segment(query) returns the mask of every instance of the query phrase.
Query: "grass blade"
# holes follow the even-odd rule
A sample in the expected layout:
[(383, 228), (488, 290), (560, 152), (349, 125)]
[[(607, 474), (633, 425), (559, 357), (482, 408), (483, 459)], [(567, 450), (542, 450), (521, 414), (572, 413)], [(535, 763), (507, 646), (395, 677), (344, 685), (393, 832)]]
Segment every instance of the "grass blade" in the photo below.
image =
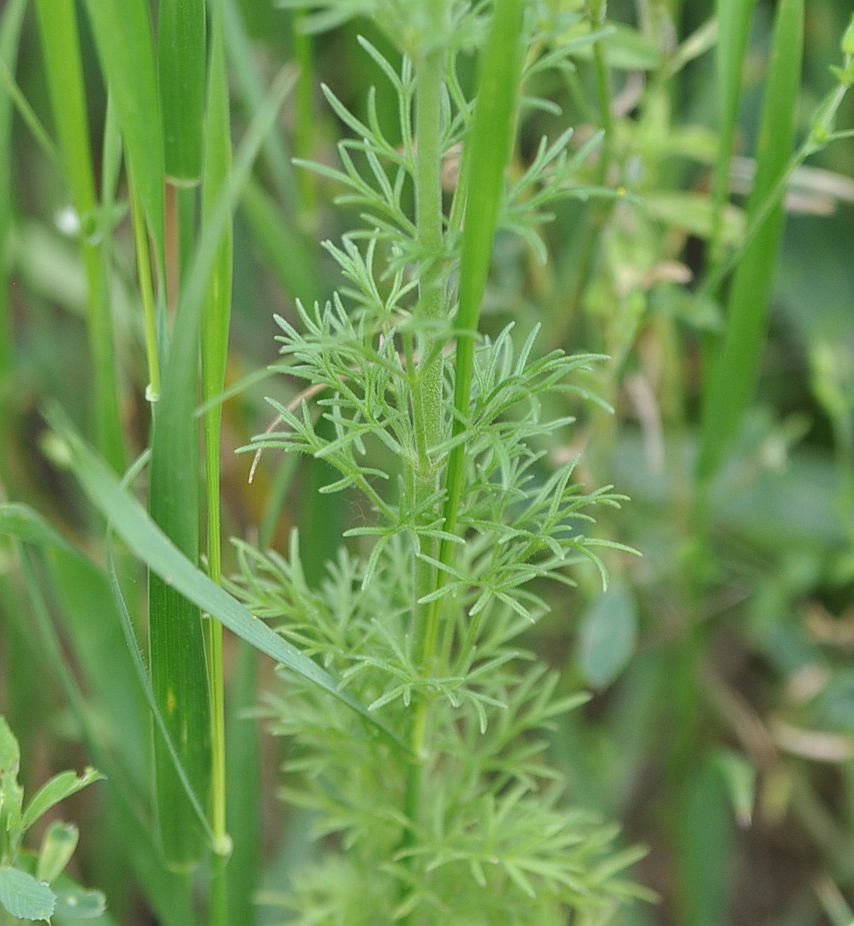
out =
[[(226, 926), (228, 914), (224, 866), (229, 845), (226, 814), (226, 745), (222, 625), (210, 619), (206, 624), (210, 678), (210, 708), (212, 724), (212, 802), (211, 821), (215, 844), (223, 848), (215, 862), (212, 889), (211, 918), (213, 926)], [(226, 70), (222, 4), (221, 0), (212, 5), (213, 30), (205, 139), (202, 217), (202, 228), (209, 221), (219, 199), (227, 189), (231, 164), (231, 147), (228, 79)], [(206, 403), (222, 392), (225, 380), (232, 292), (233, 243), (231, 225), (227, 224), (220, 236), (221, 240), (212, 270), (201, 333), (202, 395)], [(209, 575), (218, 585), (221, 581), (221, 427), (222, 405), (213, 402), (205, 413), (203, 421), (207, 499), (207, 542)]]
[[(0, 482), (6, 479), (6, 446), (8, 427), (8, 402), (12, 388), (12, 356), (10, 306), (10, 288), (7, 284), (8, 262), (6, 256), (8, 252), (7, 244), (12, 218), (11, 208), (12, 204), (10, 171), (12, 148), (12, 126), (13, 100), (8, 94), (0, 92), (0, 419), (5, 423), (0, 429)], [(0, 21), (0, 63), (6, 72), (14, 72), (17, 57), (20, 32), (26, 8), (26, 0), (11, 0), (4, 9)]]
[[(784, 207), (780, 202), (772, 210), (747, 247), (733, 277), (728, 300), (728, 320), (722, 346), (707, 358), (709, 367), (703, 395), (701, 447), (698, 465), (698, 477), (705, 486), (720, 467), (738, 430), (758, 377), (767, 322), (767, 308), (784, 221)], [(756, 212), (765, 208), (767, 199), (777, 187), (789, 164), (794, 144), (803, 41), (804, 0), (783, 0), (778, 8), (758, 144), (756, 177), (748, 205), (748, 227)]]
[(376, 730), (405, 751), (409, 751), (399, 738), (338, 685), (333, 677), (245, 609), (237, 600), (197, 568), (156, 525), (141, 505), (124, 490), (119, 481), (81, 438), (58, 406), (54, 406), (45, 413), (49, 424), (63, 442), (68, 452), (68, 463), (93, 505), (109, 519), (114, 530), (149, 568), (171, 583), (174, 588), (253, 647), (329, 693), (361, 716)]
[[(492, 30), (483, 55), (481, 78), (466, 159), (475, 169), (470, 170), (466, 204), (459, 275), (459, 306), (456, 324), (462, 336), (457, 338), (454, 407), (459, 414), (454, 423), (453, 434), (459, 434), (468, 411), (472, 377), (475, 341), (472, 335), (477, 331), (481, 303), (489, 269), (505, 170), (509, 157), (521, 64), (522, 5), (520, 0), (499, 0), (496, 5)], [(444, 515), (444, 531), (455, 533), (463, 478), (465, 446), (460, 442), (451, 452), (447, 466), (447, 496)], [(433, 653), (438, 625), (439, 603), (433, 603), (428, 616), (422, 653)], [(442, 540), (439, 561), (447, 564), (452, 552), (452, 543)], [(439, 586), (444, 582), (445, 570), (437, 570), (436, 581)]]
[(96, 219), (96, 198), (86, 99), (74, 0), (38, 0), (36, 7), (44, 55), (44, 63), (61, 157), (74, 208), (81, 224), (79, 240), (88, 287), (88, 326), (93, 375), (96, 446), (117, 472), (123, 470), (125, 457), (118, 405), (118, 387), (114, 363), (112, 330), (108, 301), (104, 299), (105, 269), (92, 234)]
[(253, 898), (261, 877), (262, 865), (262, 762), (259, 723), (250, 713), (257, 703), (257, 655), (251, 646), (241, 643), (229, 689), (230, 701), (228, 723), (228, 828), (233, 844), (228, 870), (228, 922), (252, 926), (256, 922), (257, 908)]
[(750, 25), (756, 0), (717, 0), (718, 40), (716, 47), (716, 70), (719, 105), (719, 143), (714, 180), (714, 224), (710, 244), (711, 263), (717, 263), (721, 255), (724, 208), (729, 196), (729, 173), (742, 85), (742, 73)]
[(205, 91), (206, 28), (204, 0), (161, 0), (159, 7), (158, 35), (160, 100), (162, 117), (166, 177), (177, 185), (192, 185), (200, 182)]
[(114, 104), (127, 153), (129, 169), (156, 247), (158, 265), (162, 264), (164, 215), (163, 197), (164, 159), (158, 86), (150, 13), (146, 0), (86, 0), (86, 6), (92, 26), (98, 53), (107, 86)]

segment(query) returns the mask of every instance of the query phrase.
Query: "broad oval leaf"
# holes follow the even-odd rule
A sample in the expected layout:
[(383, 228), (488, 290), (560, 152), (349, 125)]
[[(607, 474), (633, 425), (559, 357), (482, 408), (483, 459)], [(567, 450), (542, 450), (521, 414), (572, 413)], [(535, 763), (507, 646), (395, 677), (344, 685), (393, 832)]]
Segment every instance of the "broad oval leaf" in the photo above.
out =
[(56, 896), (47, 884), (20, 870), (3, 866), (0, 870), (0, 905), (13, 917), (30, 921), (49, 921), (55, 912)]
[(587, 682), (595, 689), (604, 688), (618, 676), (633, 654), (636, 646), (638, 618), (636, 602), (628, 589), (620, 584), (613, 584), (606, 592), (594, 600), (583, 615), (580, 633), (579, 665)]

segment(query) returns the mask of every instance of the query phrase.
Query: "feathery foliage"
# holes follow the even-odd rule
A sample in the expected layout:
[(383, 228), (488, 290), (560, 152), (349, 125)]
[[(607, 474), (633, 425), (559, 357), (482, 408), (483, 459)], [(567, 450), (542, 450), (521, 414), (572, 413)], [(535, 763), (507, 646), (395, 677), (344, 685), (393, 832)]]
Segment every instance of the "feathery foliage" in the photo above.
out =
[[(331, 4), (305, 21), (310, 28), (324, 28), (346, 13), (371, 12), (397, 41), (403, 58), (399, 71), (366, 40), (361, 43), (397, 92), (402, 146), (390, 143), (380, 127), (371, 90), (367, 124), (356, 118), (326, 87), (324, 96), (355, 136), (339, 143), (340, 168), (306, 164), (344, 188), (340, 201), (360, 208), (363, 224), (327, 249), (340, 266), (344, 285), (325, 306), (298, 304), (295, 322), (276, 316), (282, 360), (274, 368), (306, 385), (290, 406), (272, 400), (278, 424), (243, 449), (256, 452), (276, 448), (325, 461), (337, 475), (320, 492), (358, 491), (366, 507), (318, 588), (305, 580), (296, 533), (286, 557), (237, 543), (241, 570), (230, 586), (253, 613), (272, 621), (288, 640), (327, 667), (353, 696), (413, 747), (414, 759), (379, 741), (310, 686), (289, 682), (286, 695), (268, 702), (277, 730), (295, 739), (285, 796), (315, 813), (318, 835), (336, 834), (344, 849), (297, 875), (294, 892), (283, 901), (296, 922), (555, 923), (570, 909), (605, 909), (640, 892), (620, 875), (639, 853), (614, 850), (615, 829), (567, 805), (563, 787), (545, 755), (552, 723), (586, 698), (559, 693), (557, 677), (526, 648), (521, 636), (547, 612), (543, 581), (573, 585), (570, 568), (591, 563), (605, 575), (598, 551), (609, 544), (588, 532), (595, 506), (618, 506), (623, 499), (608, 487), (587, 492), (575, 477), (575, 463), (551, 466), (547, 439), (574, 420), (546, 410), (587, 396), (583, 376), (606, 357), (537, 352), (536, 327), (516, 346), (510, 324), (492, 339), (475, 331), (484, 280), (470, 284), (466, 321), (456, 317), (456, 277), (470, 279), (467, 253), (489, 255), (495, 225), (532, 237), (550, 202), (577, 193), (573, 174), (580, 157), (567, 156), (568, 131), (555, 144), (544, 140), (526, 173), (509, 187), (497, 173), (499, 199), (488, 213), (465, 208), (481, 196), (473, 158), (507, 144), (526, 78), (535, 68), (564, 65), (563, 55), (530, 58), (524, 72), (515, 65), (533, 44), (548, 44), (538, 9), (528, 9), (521, 36), (514, 19), (522, 4), (496, 2), (494, 31), (488, 6), (451, 3)], [(488, 106), (498, 86), (510, 108), (477, 121), (479, 100), (456, 79), (460, 56), (479, 48), (488, 33), (490, 54), (482, 55), (480, 86)], [(460, 177), (447, 213), (433, 213), (442, 163), (463, 145)], [(469, 381), (454, 393), (460, 358), (471, 352)], [(437, 102), (438, 137), (419, 139)], [(425, 613), (436, 619), (434, 633), (423, 633)], [(428, 8), (433, 30), (418, 27)], [(453, 472), (457, 488), (449, 495), (446, 481)], [(505, 141), (496, 123), (507, 120)]]

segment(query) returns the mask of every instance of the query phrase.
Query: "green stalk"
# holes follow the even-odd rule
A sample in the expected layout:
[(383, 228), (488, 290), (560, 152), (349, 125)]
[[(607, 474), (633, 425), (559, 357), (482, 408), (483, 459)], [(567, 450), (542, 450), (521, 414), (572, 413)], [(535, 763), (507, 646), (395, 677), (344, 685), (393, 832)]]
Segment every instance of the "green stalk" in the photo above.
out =
[[(416, 63), (416, 168), (415, 175), (416, 219), (420, 244), (425, 260), (419, 281), (418, 316), (430, 322), (437, 320), (444, 314), (444, 273), (441, 263), (443, 244), (443, 219), (441, 177), (442, 150), (441, 145), (441, 100), (444, 71), (444, 56), (441, 50), (431, 51)], [(432, 337), (420, 337), (421, 360), (416, 373), (412, 403), (417, 452), (417, 459), (413, 474), (416, 505), (435, 491), (436, 476), (429, 455), (430, 448), (438, 443), (441, 436), (443, 363), (441, 356), (431, 356)], [(433, 581), (433, 570), (425, 561), (417, 564), (419, 597), (428, 593)], [(423, 608), (416, 608), (416, 641), (424, 631)], [(436, 15), (442, 16), (443, 5), (433, 3)], [(424, 649), (416, 642), (416, 652)]]
[[(468, 414), (474, 358), (474, 336), (477, 332), (480, 306), (486, 283), (503, 184), (503, 175), (509, 158), (521, 61), (522, 0), (498, 0), (488, 41), (483, 54), (481, 76), (470, 139), (472, 172), (468, 179), (459, 281), (456, 360), (454, 436), (462, 429), (461, 419)], [(417, 163), (416, 182), (419, 231), (422, 242), (441, 245), (441, 149), (424, 147), (435, 139), (426, 132), (436, 132), (437, 105), (442, 86), (442, 69), (427, 58), (417, 76)], [(405, 815), (416, 822), (426, 758), (424, 752), (430, 720), (430, 701), (420, 700), (411, 731), (411, 742), (416, 761), (410, 766), (405, 797)], [(425, 453), (441, 432), (441, 362), (433, 361), (439, 372), (435, 381), (431, 369), (420, 371), (418, 388), (423, 405), (422, 438)], [(451, 452), (447, 468), (447, 495), (444, 513), (444, 531), (455, 533), (464, 472), (464, 444), (458, 444)], [(416, 651), (427, 673), (431, 670), (436, 651), (440, 608), (438, 599), (426, 606), (425, 621), (416, 628)], [(420, 307), (427, 317), (427, 311), (441, 311), (442, 277), (422, 277)], [(433, 490), (428, 458), (419, 460), (419, 491)], [(441, 541), (439, 561), (445, 565), (450, 561), (452, 543)], [(443, 585), (446, 573), (437, 569), (433, 582), (437, 590)], [(434, 163), (422, 163), (429, 153)], [(439, 274), (439, 267), (426, 268)], [(438, 228), (435, 210), (438, 198)]]
[[(443, 246), (443, 217), (441, 175), (442, 152), (441, 141), (441, 106), (444, 72), (442, 50), (430, 50), (416, 64), (416, 156), (415, 175), (416, 219), (419, 241), (427, 262), (422, 269), (419, 281), (418, 313), (421, 318), (431, 321), (440, 318), (443, 312), (444, 281), (440, 259)], [(435, 491), (435, 478), (428, 451), (440, 439), (442, 411), (442, 357), (428, 358), (431, 337), (421, 337), (422, 359), (413, 378), (412, 408), (417, 456), (411, 475), (412, 489), (416, 505)], [(415, 759), (408, 771), (404, 807), (405, 816), (414, 823), (417, 819), (424, 769), (423, 753), (429, 706), (425, 699), (418, 704), (410, 736)], [(428, 593), (434, 580), (432, 567), (422, 560), (415, 564), (416, 576), (413, 615), (416, 656), (424, 657), (424, 639), (428, 609), (417, 600)], [(411, 339), (406, 339), (407, 360), (410, 371), (416, 368)], [(445, 4), (434, 0), (432, 11), (436, 18), (444, 17)], [(411, 838), (412, 830), (408, 830), (404, 838), (405, 846)]]
[[(223, 686), (222, 625), (209, 618), (206, 623), (210, 682), (212, 824), (215, 853), (211, 922), (217, 926), (226, 926), (228, 915), (225, 864), (229, 850), (226, 810), (226, 760), (224, 691)], [(202, 217), (203, 228), (209, 220), (221, 195), (228, 186), (231, 162), (230, 118), (221, 2), (213, 5), (213, 27), (207, 113), (206, 119)], [(229, 223), (223, 232), (211, 275), (201, 333), (202, 355), (202, 392), (205, 402), (217, 397), (224, 387), (227, 360), (232, 281), (232, 231)], [(220, 474), (221, 403), (211, 403), (203, 418), (205, 450), (207, 501), (207, 546), (209, 575), (218, 585), (222, 578)]]
[[(606, 62), (604, 40), (600, 39), (593, 44), (593, 57), (598, 107), (604, 135), (599, 165), (599, 184), (607, 183), (608, 172), (612, 157), (614, 134), (614, 121), (611, 102), (612, 96), (609, 70)], [(598, 30), (605, 25), (607, 10), (606, 0), (588, 0), (588, 10), (591, 21), (591, 29)]]
[(109, 283), (97, 246), (92, 243), (97, 205), (88, 124), (85, 87), (80, 52), (75, 6), (73, 0), (37, 0), (36, 5), (53, 116), (59, 140), (60, 153), (74, 208), (81, 224), (79, 240), (88, 287), (88, 327), (94, 382), (96, 447), (118, 473), (124, 469), (125, 458), (117, 398), (118, 390), (113, 353), (112, 329), (108, 301), (104, 297), (104, 289)]

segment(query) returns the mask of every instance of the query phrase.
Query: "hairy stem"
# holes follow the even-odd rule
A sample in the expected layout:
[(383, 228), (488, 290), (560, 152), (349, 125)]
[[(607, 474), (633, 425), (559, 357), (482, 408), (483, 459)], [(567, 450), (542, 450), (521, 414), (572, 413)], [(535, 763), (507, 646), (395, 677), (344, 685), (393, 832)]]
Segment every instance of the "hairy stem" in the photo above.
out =
[[(421, 319), (432, 321), (440, 319), (444, 313), (444, 279), (441, 258), (443, 246), (443, 221), (441, 179), (441, 99), (443, 76), (443, 53), (439, 50), (427, 54), (417, 63), (416, 80), (416, 215), (419, 239), (426, 261), (419, 283), (418, 313)], [(436, 477), (428, 452), (441, 438), (443, 360), (440, 352), (432, 351), (432, 336), (422, 336), (419, 353), (422, 359), (418, 370), (413, 403), (417, 448), (415, 483), (416, 505), (435, 491)], [(423, 562), (418, 565), (418, 598), (429, 592), (433, 579), (433, 569)], [(428, 659), (430, 654), (423, 652), (424, 622), (420, 614), (416, 614), (416, 653)]]

